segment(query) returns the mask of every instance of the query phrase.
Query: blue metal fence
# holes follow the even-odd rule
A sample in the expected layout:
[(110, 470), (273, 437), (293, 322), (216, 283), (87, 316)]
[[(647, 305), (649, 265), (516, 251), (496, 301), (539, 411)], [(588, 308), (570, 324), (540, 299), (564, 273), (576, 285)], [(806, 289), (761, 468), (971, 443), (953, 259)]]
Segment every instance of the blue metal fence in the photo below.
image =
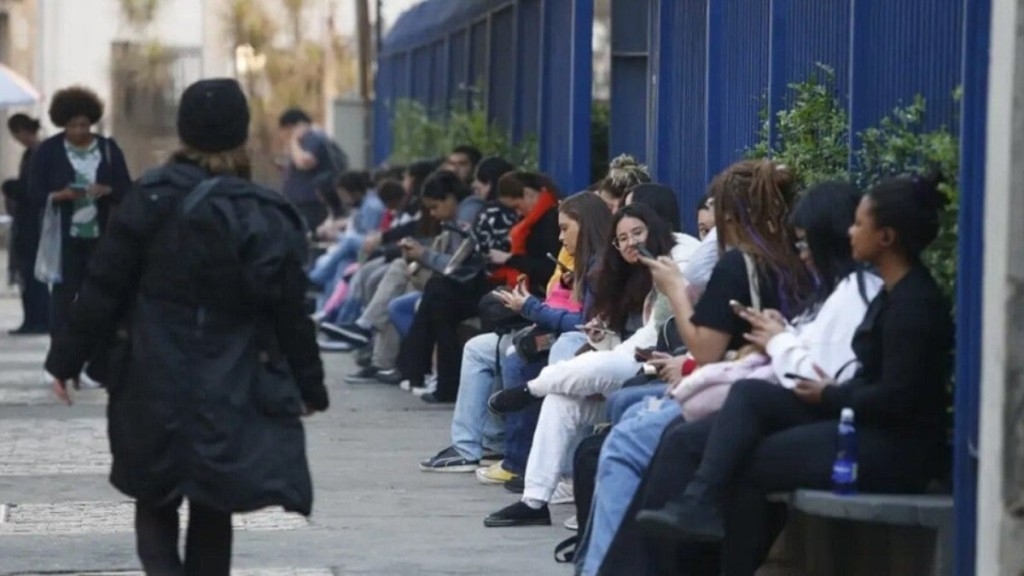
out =
[(569, 192), (587, 186), (589, 177), (590, 143), (592, 0), (428, 0), (403, 14), (384, 40), (377, 64), (374, 133), (374, 161), (384, 162), (391, 152), (391, 121), (395, 104), (401, 98), (413, 98), (441, 117), (455, 106), (469, 106), (478, 87), (490, 118), (516, 139), (532, 136), (538, 138), (540, 167)]
[[(956, 574), (966, 576), (974, 573), (976, 466), (981, 301), (985, 118), (990, 0), (638, 0), (613, 0), (613, 39), (611, 152), (630, 152), (650, 162), (657, 180), (673, 186), (680, 194), (685, 223), (692, 227), (693, 208), (713, 175), (738, 158), (757, 141), (760, 114), (768, 112), (770, 118), (786, 107), (787, 85), (806, 79), (820, 62), (835, 70), (836, 88), (850, 118), (853, 136), (919, 95), (926, 97), (928, 127), (946, 126), (962, 135), (961, 189), (956, 420), (954, 444), (956, 516)], [(954, 90), (963, 86), (963, 102), (955, 102)], [(647, 42), (636, 47), (636, 38)]]
[(958, 109), (952, 93), (961, 82), (960, 60), (963, 47), (963, 1), (957, 0), (778, 0), (751, 2), (746, 0), (613, 0), (612, 46), (613, 50), (611, 153), (630, 152), (650, 162), (658, 179), (677, 188), (686, 207), (695, 205), (711, 177), (756, 143), (761, 115), (785, 109), (788, 84), (809, 78), (819, 62), (835, 70), (837, 88), (848, 111), (854, 133), (874, 124), (896, 106), (910, 103), (917, 93), (928, 101), (928, 124), (956, 127)]

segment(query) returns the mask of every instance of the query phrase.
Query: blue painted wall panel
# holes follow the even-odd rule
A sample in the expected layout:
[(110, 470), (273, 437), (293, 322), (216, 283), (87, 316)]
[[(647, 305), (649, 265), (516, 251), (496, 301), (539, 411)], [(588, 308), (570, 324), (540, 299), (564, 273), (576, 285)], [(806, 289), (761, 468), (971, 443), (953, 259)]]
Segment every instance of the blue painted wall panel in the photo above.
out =
[(498, 124), (511, 132), (515, 110), (516, 89), (515, 34), (516, 15), (514, 7), (511, 6), (493, 14), (491, 22), (491, 45), (489, 69), (493, 72), (489, 75), (487, 87), (488, 110), (490, 117)]
[(435, 80), (433, 73), (432, 57), (432, 49), (428, 46), (416, 49), (411, 53), (412, 63), (411, 71), (412, 75), (411, 97), (416, 100), (423, 103), (431, 110), (431, 98), (432, 90), (431, 83), (435, 81), (441, 81), (440, 77)]
[(917, 92), (924, 95), (928, 102), (929, 126), (945, 125), (955, 130), (954, 120), (957, 108), (952, 92), (960, 82), (961, 71), (959, 65), (962, 46), (963, 7), (961, 2), (948, 0), (888, 0), (884, 2), (853, 0), (853, 45), (851, 57), (851, 122), (855, 131), (871, 126), (897, 106), (910, 103)]
[(717, 89), (709, 102), (709, 125), (717, 126), (718, 134), (717, 142), (709, 148), (706, 175), (709, 179), (716, 173), (742, 157), (743, 153), (756, 141), (759, 114), (764, 106), (768, 85), (770, 17), (770, 3), (741, 0), (720, 0), (722, 6), (717, 28), (709, 29), (709, 53), (708, 83), (715, 84)]
[(447, 46), (445, 40), (441, 40), (434, 43), (430, 48), (431, 70), (431, 88), (429, 100), (430, 109), (438, 111), (442, 111), (447, 110), (448, 102), (448, 82), (446, 78), (447, 74), (447, 61), (446, 54)]
[(706, 132), (704, 106), (705, 97), (707, 0), (661, 0), (660, 23), (652, 32), (660, 35), (657, 86), (657, 128), (654, 132), (657, 153), (653, 176), (658, 181), (671, 184), (679, 196), (684, 228), (692, 233), (696, 231), (696, 216), (694, 206), (705, 193), (707, 184), (704, 173)]
[(657, 6), (657, 2), (650, 0), (612, 0), (611, 42), (612, 46), (611, 61), (612, 73), (610, 90), (612, 103), (609, 132), (609, 151), (612, 158), (626, 152), (645, 163), (648, 158), (649, 95), (651, 46), (649, 47), (652, 5)]
[(467, 106), (467, 87), (472, 84), (468, 80), (469, 76), (468, 43), (469, 35), (464, 29), (450, 35), (449, 58), (448, 65), (450, 70), (448, 79), (449, 85), (449, 99), (448, 106)]
[(549, 172), (564, 189), (575, 189), (586, 184), (589, 172), (593, 0), (427, 0), (403, 14), (384, 40), (378, 60), (377, 95), (374, 105), (376, 137), (374, 147), (375, 160), (382, 163), (391, 152), (390, 123), (396, 100), (410, 97), (439, 114), (447, 113), (452, 105), (466, 106), (477, 87), (487, 93), (480, 99), (490, 118), (516, 138), (536, 136), (540, 150), (540, 169)]
[(572, 7), (569, 2), (554, 0), (544, 0), (542, 11), (542, 32), (544, 36), (543, 53), (545, 57), (542, 66), (541, 84), (539, 149), (544, 168), (557, 183), (567, 187), (571, 179), (569, 150), (564, 144), (569, 141), (571, 126), (568, 121), (571, 111), (571, 84), (562, 80), (571, 76), (572, 45), (564, 33), (572, 27)]
[(514, 56), (517, 69), (518, 81), (516, 105), (518, 109), (514, 122), (513, 135), (517, 138), (538, 135), (540, 130), (539, 119), (541, 48), (541, 31), (538, 25), (541, 17), (542, 0), (521, 0), (517, 9), (517, 50)]
[(483, 90), (487, 85), (489, 73), (499, 73), (488, 68), (489, 33), (488, 20), (484, 19), (475, 23), (470, 29), (469, 60), (469, 71), (467, 79), (469, 86), (476, 90)]
[(834, 70), (837, 90), (845, 104), (848, 87), (848, 65), (850, 49), (850, 18), (851, 0), (787, 0), (781, 3), (785, 6), (775, 21), (776, 25), (785, 25), (785, 42), (780, 45), (773, 44), (773, 54), (777, 49), (783, 54), (783, 72), (780, 77), (784, 84), (804, 81), (810, 73), (815, 72), (817, 63), (823, 63)]

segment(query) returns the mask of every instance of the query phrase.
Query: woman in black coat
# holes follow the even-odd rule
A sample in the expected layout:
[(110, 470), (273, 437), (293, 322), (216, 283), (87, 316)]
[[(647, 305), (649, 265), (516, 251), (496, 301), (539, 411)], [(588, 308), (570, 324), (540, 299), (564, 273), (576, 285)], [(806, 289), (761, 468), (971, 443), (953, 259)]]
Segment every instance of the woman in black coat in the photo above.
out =
[[(97, 352), (108, 357), (109, 432), (113, 462), (111, 481), (119, 490), (137, 500), (135, 518), (139, 555), (147, 574), (229, 574), (231, 551), (231, 514), (277, 505), (302, 514), (311, 513), (312, 489), (300, 416), (327, 408), (328, 400), (312, 322), (305, 314), (304, 235), (301, 215), (281, 195), (248, 182), (248, 159), (244, 150), (250, 116), (245, 98), (235, 80), (203, 80), (186, 90), (179, 108), (178, 130), (183, 146), (167, 165), (147, 173), (119, 209), (97, 249), (67, 322), (56, 336), (45, 364), (59, 397), (69, 402), (66, 385)], [(178, 554), (178, 508), (185, 497), (189, 500), (190, 516), (184, 566)], [(107, 350), (98, 350), (97, 342), (109, 341), (118, 324), (124, 325)], [(194, 201), (200, 185), (212, 186), (206, 200)], [(205, 241), (219, 233), (226, 242)]]
[(93, 91), (80, 87), (71, 87), (57, 92), (53, 97), (49, 111), (51, 122), (64, 130), (40, 143), (33, 157), (29, 182), (29, 197), (34, 213), (41, 217), (49, 202), (58, 207), (61, 219), (61, 281), (52, 285), (51, 336), (66, 321), (68, 311), (84, 277), (87, 263), (106, 227), (112, 207), (120, 203), (132, 185), (123, 153), (114, 140), (93, 133), (92, 128), (103, 116), (104, 104)]

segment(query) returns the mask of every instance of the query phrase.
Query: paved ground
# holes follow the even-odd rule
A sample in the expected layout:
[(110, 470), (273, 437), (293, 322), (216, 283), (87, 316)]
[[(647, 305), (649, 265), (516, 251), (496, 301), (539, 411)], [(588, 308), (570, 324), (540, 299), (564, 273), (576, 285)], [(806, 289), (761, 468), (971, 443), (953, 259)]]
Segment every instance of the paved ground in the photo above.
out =
[[(571, 570), (552, 561), (553, 545), (571, 534), (560, 526), (572, 507), (555, 507), (554, 528), (484, 529), (482, 518), (515, 499), (501, 488), (479, 485), (471, 475), (425, 474), (417, 470), (417, 461), (446, 446), (451, 409), (428, 406), (407, 393), (381, 385), (346, 386), (340, 378), (353, 368), (347, 355), (326, 356), (333, 409), (306, 422), (316, 490), (315, 514), (308, 520), (272, 510), (236, 518), (235, 562), (238, 574), (283, 576), (354, 575), (563, 575)], [(47, 394), (39, 369), (47, 343), (45, 338), (13, 339), (5, 334), (19, 319), (16, 300), (0, 297), (0, 575), (47, 573), (102, 574), (137, 573), (129, 500), (110, 487), (105, 477), (109, 463), (105, 434), (103, 392), (82, 392), (75, 407), (58, 406)]]

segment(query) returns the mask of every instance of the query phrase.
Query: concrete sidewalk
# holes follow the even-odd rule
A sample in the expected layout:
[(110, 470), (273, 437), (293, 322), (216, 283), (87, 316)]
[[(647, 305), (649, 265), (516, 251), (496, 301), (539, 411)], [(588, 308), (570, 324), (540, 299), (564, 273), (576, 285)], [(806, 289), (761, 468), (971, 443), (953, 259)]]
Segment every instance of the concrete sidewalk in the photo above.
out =
[[(307, 420), (307, 436), (316, 489), (315, 513), (309, 520), (275, 511), (236, 517), (235, 562), (238, 574), (314, 575), (565, 575), (572, 570), (553, 561), (553, 545), (572, 534), (560, 526), (573, 511), (571, 506), (554, 507), (553, 528), (484, 529), (483, 517), (517, 499), (500, 487), (481, 486), (471, 474), (428, 474), (418, 471), (417, 462), (448, 445), (451, 408), (433, 407), (396, 388), (382, 385), (347, 386), (340, 379), (354, 368), (349, 355), (325, 355), (333, 406), (329, 412)], [(19, 321), (18, 301), (5, 297), (0, 302), (0, 574), (128, 572), (140, 570), (134, 553), (130, 501), (106, 483), (109, 456), (106, 445), (103, 392), (83, 391), (74, 407), (59, 406), (49, 396), (39, 368), (48, 342), (45, 338), (11, 339), (5, 332)]]

